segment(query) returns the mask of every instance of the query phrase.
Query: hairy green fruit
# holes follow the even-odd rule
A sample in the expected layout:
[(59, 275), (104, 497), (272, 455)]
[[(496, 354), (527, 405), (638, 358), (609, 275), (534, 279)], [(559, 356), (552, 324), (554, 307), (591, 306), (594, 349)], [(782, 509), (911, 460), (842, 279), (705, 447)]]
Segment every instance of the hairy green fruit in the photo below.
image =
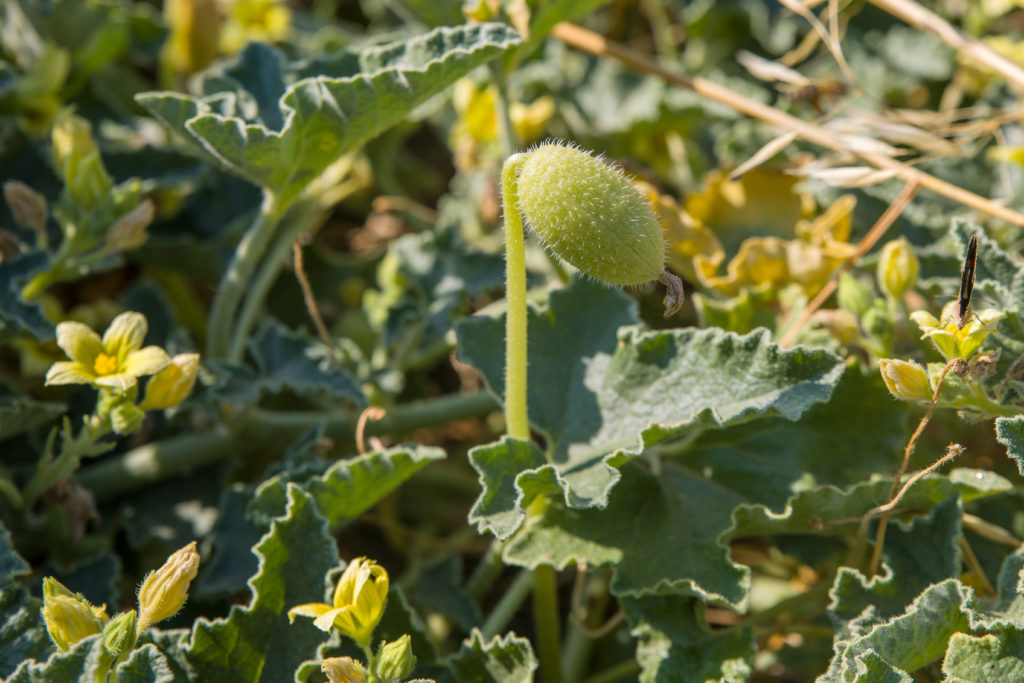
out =
[(522, 156), (517, 181), (519, 207), (528, 225), (553, 252), (585, 274), (613, 285), (638, 285), (659, 279), (664, 271), (665, 244), (657, 219), (646, 198), (634, 188), (622, 172), (608, 165), (598, 158), (577, 148), (554, 144), (544, 144)]

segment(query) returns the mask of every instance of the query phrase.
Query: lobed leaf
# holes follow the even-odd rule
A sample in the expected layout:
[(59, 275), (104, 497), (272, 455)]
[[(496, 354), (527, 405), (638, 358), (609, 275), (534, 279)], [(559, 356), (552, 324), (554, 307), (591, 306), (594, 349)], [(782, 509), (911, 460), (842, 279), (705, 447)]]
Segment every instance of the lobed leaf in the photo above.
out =
[(641, 667), (640, 683), (681, 680), (718, 681), (725, 683), (741, 683), (748, 680), (753, 672), (753, 660), (756, 650), (753, 628), (745, 626), (711, 631), (704, 618), (705, 604), (691, 597), (677, 596), (657, 596), (653, 597), (623, 599), (622, 603), (633, 636), (637, 638), (637, 660)]
[[(242, 117), (233, 109), (238, 97), (224, 98), (221, 92), (198, 98), (162, 92), (142, 93), (135, 98), (157, 118), (191, 142), (203, 155), (242, 177), (275, 193), (283, 204), (289, 203), (315, 178), (342, 155), (407, 117), (414, 108), (481, 64), (520, 43), (516, 33), (503, 24), (492, 23), (439, 28), (417, 37), (368, 52), (368, 68), (350, 76), (335, 78), (320, 76), (301, 79), (287, 88), (279, 102), (281, 129), (270, 127), (276, 118), (266, 113), (267, 92), (251, 96), (264, 112), (260, 121)], [(216, 107), (227, 104), (229, 113), (217, 113)], [(258, 89), (260, 81), (247, 84)]]
[(1024, 414), (1010, 418), (1000, 417), (995, 420), (996, 439), (1006, 447), (1008, 457), (1016, 462), (1019, 472), (1024, 476)]
[(40, 614), (41, 601), (30, 596), (22, 585), (23, 578), (31, 573), (31, 568), (16, 552), (7, 529), (0, 526), (0, 677), (8, 676), (21, 665), (23, 669), (28, 663), (46, 656), (54, 649)]
[(185, 649), (185, 656), (197, 680), (253, 683), (257, 681), (276, 682), (292, 680), (293, 672), (305, 660), (314, 655), (324, 636), (309, 620), (298, 620), (290, 625), (287, 610), (299, 604), (324, 601), (326, 592), (325, 575), (339, 563), (334, 540), (328, 535), (326, 520), (318, 513), (311, 497), (296, 487), (289, 487), (286, 514), (273, 522), (270, 529), (253, 549), (260, 561), (258, 573), (249, 581), (253, 596), (247, 606), (233, 605), (227, 617), (211, 621), (203, 617), (196, 621)]
[(537, 662), (529, 641), (512, 633), (502, 636), (497, 636), (485, 643), (481, 632), (474, 629), (471, 635), (462, 644), (459, 650), (451, 659), (449, 664), (456, 680), (462, 683), (530, 683), (533, 679), (533, 673), (537, 667)]
[[(786, 352), (771, 342), (765, 330), (742, 336), (716, 329), (645, 332), (632, 327), (621, 330), (617, 328), (635, 320), (635, 305), (622, 293), (577, 278), (567, 287), (552, 293), (548, 311), (530, 310), (528, 400), (531, 424), (547, 437), (547, 460), (555, 466), (568, 505), (579, 508), (604, 506), (619, 476), (617, 466), (653, 444), (766, 417), (783, 417), (794, 421), (815, 404), (827, 400), (843, 372), (841, 360), (824, 351), (800, 348)], [(460, 358), (477, 367), (498, 397), (504, 394), (504, 319), (477, 318), (460, 321), (456, 328)], [(519, 473), (505, 472), (505, 478)]]

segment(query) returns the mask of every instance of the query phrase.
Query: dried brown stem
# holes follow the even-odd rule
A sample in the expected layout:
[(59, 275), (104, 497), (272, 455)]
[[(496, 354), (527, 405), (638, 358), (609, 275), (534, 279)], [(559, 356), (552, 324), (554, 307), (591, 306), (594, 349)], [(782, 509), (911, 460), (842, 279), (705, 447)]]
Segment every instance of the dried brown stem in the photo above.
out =
[(592, 54), (611, 57), (636, 70), (657, 76), (670, 83), (686, 88), (747, 115), (795, 133), (805, 140), (832, 150), (853, 155), (878, 168), (889, 170), (906, 183), (914, 182), (922, 187), (975, 210), (1019, 226), (1024, 226), (1024, 215), (887, 156), (850, 148), (833, 132), (746, 97), (717, 84), (699, 77), (692, 77), (666, 68), (646, 55), (609, 40), (595, 33), (569, 23), (560, 23), (554, 28), (552, 35), (566, 43)]
[(302, 291), (306, 308), (317, 329), (319, 336), (329, 351), (332, 364), (337, 362), (335, 351), (332, 340), (318, 309), (310, 283), (304, 268), (302, 245), (297, 239), (293, 244), (293, 265), (296, 278)]
[(385, 417), (387, 411), (383, 408), (378, 406), (368, 406), (360, 415), (357, 421), (355, 432), (357, 451), (361, 454), (366, 453), (366, 445), (364, 437), (367, 423), (371, 420), (377, 421)]

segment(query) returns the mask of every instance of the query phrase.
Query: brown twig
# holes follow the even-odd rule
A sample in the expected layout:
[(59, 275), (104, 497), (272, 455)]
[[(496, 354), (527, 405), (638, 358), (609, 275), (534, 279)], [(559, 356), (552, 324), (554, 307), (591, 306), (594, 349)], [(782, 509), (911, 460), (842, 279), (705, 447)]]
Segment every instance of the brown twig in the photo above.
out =
[(357, 421), (355, 432), (356, 443), (358, 452), (363, 455), (366, 451), (366, 446), (364, 438), (367, 423), (371, 420), (377, 421), (383, 418), (386, 414), (386, 410), (378, 406), (368, 406), (360, 415)]
[(578, 563), (571, 599), (571, 616), (584, 635), (592, 639), (598, 639), (609, 632), (625, 619), (625, 613), (621, 609), (601, 625), (596, 627), (588, 626), (589, 616), (586, 608), (583, 604), (583, 590), (587, 573), (587, 565), (583, 563)]
[(646, 55), (606, 39), (598, 34), (569, 23), (559, 23), (552, 31), (553, 36), (579, 49), (596, 55), (613, 57), (633, 69), (660, 77), (670, 83), (686, 88), (747, 115), (795, 133), (805, 140), (832, 150), (853, 155), (878, 168), (889, 170), (906, 183), (914, 182), (922, 187), (975, 210), (1019, 226), (1024, 226), (1024, 215), (990, 200), (963, 189), (895, 159), (880, 154), (849, 148), (840, 137), (825, 128), (804, 121), (779, 110), (751, 99), (703, 78), (689, 76), (666, 68)]
[(787, 347), (810, 318), (836, 290), (841, 273), (853, 267), (860, 257), (870, 250), (892, 225), (915, 194), (917, 190), (917, 184), (909, 181), (893, 202), (879, 218), (858, 245), (857, 249), (835, 273), (814, 298), (805, 308), (797, 319), (787, 330), (779, 342), (780, 346)]
[(912, 475), (899, 490), (895, 497), (887, 503), (872, 510), (865, 517), (865, 522), (876, 515), (880, 515), (875, 545), (868, 571), (868, 577), (876, 575), (880, 560), (887, 524), (893, 510), (913, 485), (923, 477), (935, 471), (942, 465), (963, 453), (965, 449), (959, 444), (950, 444), (947, 448), (946, 453), (931, 465)]
[(302, 291), (306, 308), (317, 329), (319, 336), (329, 351), (332, 363), (337, 363), (334, 345), (318, 309), (310, 283), (304, 268), (302, 245), (297, 239), (293, 244), (293, 266), (296, 278)]
[(968, 568), (978, 579), (987, 593), (991, 596), (997, 595), (997, 592), (989, 580), (981, 564), (965, 536), (961, 533), (959, 541), (964, 557), (964, 562)]

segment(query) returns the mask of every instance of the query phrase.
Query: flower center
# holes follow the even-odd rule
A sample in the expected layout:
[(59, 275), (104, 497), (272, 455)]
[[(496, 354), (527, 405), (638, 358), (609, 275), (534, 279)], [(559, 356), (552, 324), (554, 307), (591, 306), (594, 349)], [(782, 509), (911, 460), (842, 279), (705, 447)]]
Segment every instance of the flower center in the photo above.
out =
[(95, 359), (93, 369), (98, 376), (104, 376), (112, 374), (116, 372), (118, 368), (117, 360), (115, 356), (108, 355), (104, 353), (100, 353)]

